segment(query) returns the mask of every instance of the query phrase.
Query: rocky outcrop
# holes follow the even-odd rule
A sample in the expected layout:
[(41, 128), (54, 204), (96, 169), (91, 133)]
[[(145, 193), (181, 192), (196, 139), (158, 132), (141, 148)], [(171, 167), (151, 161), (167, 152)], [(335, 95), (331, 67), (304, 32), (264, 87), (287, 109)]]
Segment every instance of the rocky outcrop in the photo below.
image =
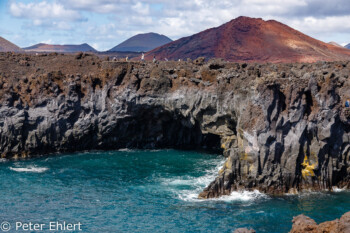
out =
[(207, 198), (227, 194), (236, 189), (258, 189), (264, 192), (277, 194), (284, 193), (296, 193), (301, 189), (314, 190), (321, 190), (330, 189), (334, 186), (341, 187), (348, 187), (349, 183), (349, 136), (350, 110), (342, 107), (346, 99), (350, 96), (346, 89), (350, 83), (348, 77), (347, 64), (327, 63), (319, 63), (310, 66), (300, 65), (290, 66), (290, 73), (277, 69), (261, 75), (250, 86), (250, 99), (244, 99), (238, 104), (239, 110), (235, 113), (241, 116), (237, 121), (237, 133), (224, 140), (224, 153), (228, 158), (217, 179), (201, 193), (200, 197)]
[[(346, 212), (340, 219), (336, 219), (332, 221), (327, 221), (319, 224), (319, 225), (312, 219), (302, 214), (295, 217), (294, 217), (292, 221), (293, 223), (291, 231), (288, 233), (346, 233), (350, 232), (350, 212)], [(232, 233), (255, 233), (256, 231), (252, 229), (242, 228), (238, 228)]]
[(239, 228), (237, 229), (232, 233), (256, 233), (256, 231), (252, 229), (243, 228)]
[(350, 97), (349, 62), (342, 62), (306, 64), (252, 65), (225, 62), (221, 60), (201, 61), (148, 63), (130, 62), (103, 62), (97, 57), (86, 54), (80, 56), (52, 54), (39, 56), (0, 54), (0, 150), (2, 158), (25, 158), (44, 154), (97, 149), (106, 150), (125, 148), (150, 148), (221, 149), (227, 160), (216, 179), (200, 194), (200, 198), (217, 197), (238, 189), (256, 189), (271, 194), (294, 193), (304, 189), (319, 190), (329, 190), (333, 187), (348, 188), (350, 175), (349, 152), (350, 110), (343, 107), (346, 99)]
[(339, 219), (334, 220), (321, 223), (318, 226), (314, 220), (304, 215), (300, 215), (293, 218), (293, 225), (291, 230), (290, 233), (346, 233), (350, 232), (350, 212), (347, 212)]

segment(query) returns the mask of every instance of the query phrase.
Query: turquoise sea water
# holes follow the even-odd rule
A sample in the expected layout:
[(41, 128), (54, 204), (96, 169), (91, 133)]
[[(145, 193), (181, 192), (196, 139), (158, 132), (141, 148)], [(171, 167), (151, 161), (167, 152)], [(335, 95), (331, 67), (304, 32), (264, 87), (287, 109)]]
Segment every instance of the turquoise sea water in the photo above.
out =
[(224, 160), (222, 156), (188, 151), (165, 150), (153, 151), (127, 151), (94, 152), (55, 156), (15, 162), (1, 161), (0, 166), (1, 188), (0, 222), (7, 221), (12, 227), (9, 232), (15, 232), (16, 222), (45, 224), (42, 232), (48, 232), (49, 221), (57, 221), (69, 223), (81, 223), (82, 232), (230, 232), (239, 227), (252, 227), (258, 232), (286, 232), (290, 231), (292, 217), (302, 213), (313, 218), (318, 222), (339, 218), (343, 214), (350, 210), (350, 192), (326, 193), (313, 193), (297, 196), (271, 197), (255, 192), (234, 193), (230, 196), (214, 200), (199, 201), (196, 196), (209, 182), (213, 180)]

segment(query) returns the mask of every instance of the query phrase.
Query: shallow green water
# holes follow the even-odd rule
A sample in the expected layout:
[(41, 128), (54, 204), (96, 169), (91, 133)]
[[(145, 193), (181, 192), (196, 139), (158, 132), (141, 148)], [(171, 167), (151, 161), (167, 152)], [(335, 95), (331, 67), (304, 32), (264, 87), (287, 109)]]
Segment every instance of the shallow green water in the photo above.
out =
[(17, 222), (45, 223), (43, 231), (48, 232), (49, 221), (65, 221), (69, 223), (81, 222), (83, 232), (230, 232), (239, 227), (252, 227), (258, 232), (286, 232), (290, 231), (292, 217), (302, 213), (314, 218), (318, 222), (338, 218), (350, 209), (350, 192), (326, 193), (316, 193), (278, 198), (271, 197), (255, 192), (234, 193), (230, 196), (214, 200), (201, 201), (195, 197), (209, 182), (213, 180), (224, 160), (222, 156), (187, 151), (162, 150), (158, 151), (131, 151), (95, 152), (65, 155), (15, 162), (4, 161), (0, 163), (1, 188), (0, 222), (8, 221), (11, 225), (13, 233)]

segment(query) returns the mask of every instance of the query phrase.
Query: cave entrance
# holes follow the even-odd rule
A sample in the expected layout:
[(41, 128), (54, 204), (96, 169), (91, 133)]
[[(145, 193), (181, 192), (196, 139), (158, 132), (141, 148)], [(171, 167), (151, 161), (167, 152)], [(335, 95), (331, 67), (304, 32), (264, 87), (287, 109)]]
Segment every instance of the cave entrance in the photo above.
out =
[(155, 107), (143, 106), (137, 105), (132, 109), (133, 114), (128, 117), (120, 119), (117, 124), (115, 129), (111, 131), (110, 135), (103, 137), (105, 141), (101, 144), (101, 148), (108, 149), (130, 148), (131, 149), (164, 149), (169, 148), (187, 150), (199, 150), (209, 152), (222, 153), (221, 144), (221, 139), (219, 135), (208, 133), (203, 133), (198, 122), (192, 120), (192, 122), (189, 117), (185, 117), (181, 114)]
[(221, 138), (220, 136), (215, 134), (208, 133), (206, 134), (202, 134), (202, 139), (199, 150), (204, 150), (207, 152), (214, 153), (218, 153), (222, 154), (223, 152), (223, 150), (221, 146)]

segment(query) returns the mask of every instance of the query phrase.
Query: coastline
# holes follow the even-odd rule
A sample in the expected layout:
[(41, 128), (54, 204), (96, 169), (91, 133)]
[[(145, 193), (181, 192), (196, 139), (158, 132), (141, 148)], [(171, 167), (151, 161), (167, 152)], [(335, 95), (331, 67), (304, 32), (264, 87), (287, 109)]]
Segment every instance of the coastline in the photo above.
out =
[(321, 62), (309, 64), (249, 64), (229, 63), (216, 58), (205, 63), (202, 58), (189, 62), (106, 62), (91, 54), (79, 56), (58, 54), (36, 55), (3, 53), (0, 63), (1, 71), (0, 111), (1, 119), (0, 126), (2, 134), (0, 138), (1, 153), (3, 158), (25, 158), (43, 154), (91, 150), (113, 150), (122, 148), (157, 149), (167, 148), (186, 149), (222, 149), (227, 160), (219, 175), (204, 191), (199, 197), (206, 198), (218, 197), (240, 189), (252, 190), (257, 189), (264, 193), (272, 194), (295, 193), (301, 190), (321, 190), (337, 188), (348, 188), (350, 175), (348, 170), (350, 111), (342, 106), (350, 85), (347, 75), (349, 71), (349, 62)]

